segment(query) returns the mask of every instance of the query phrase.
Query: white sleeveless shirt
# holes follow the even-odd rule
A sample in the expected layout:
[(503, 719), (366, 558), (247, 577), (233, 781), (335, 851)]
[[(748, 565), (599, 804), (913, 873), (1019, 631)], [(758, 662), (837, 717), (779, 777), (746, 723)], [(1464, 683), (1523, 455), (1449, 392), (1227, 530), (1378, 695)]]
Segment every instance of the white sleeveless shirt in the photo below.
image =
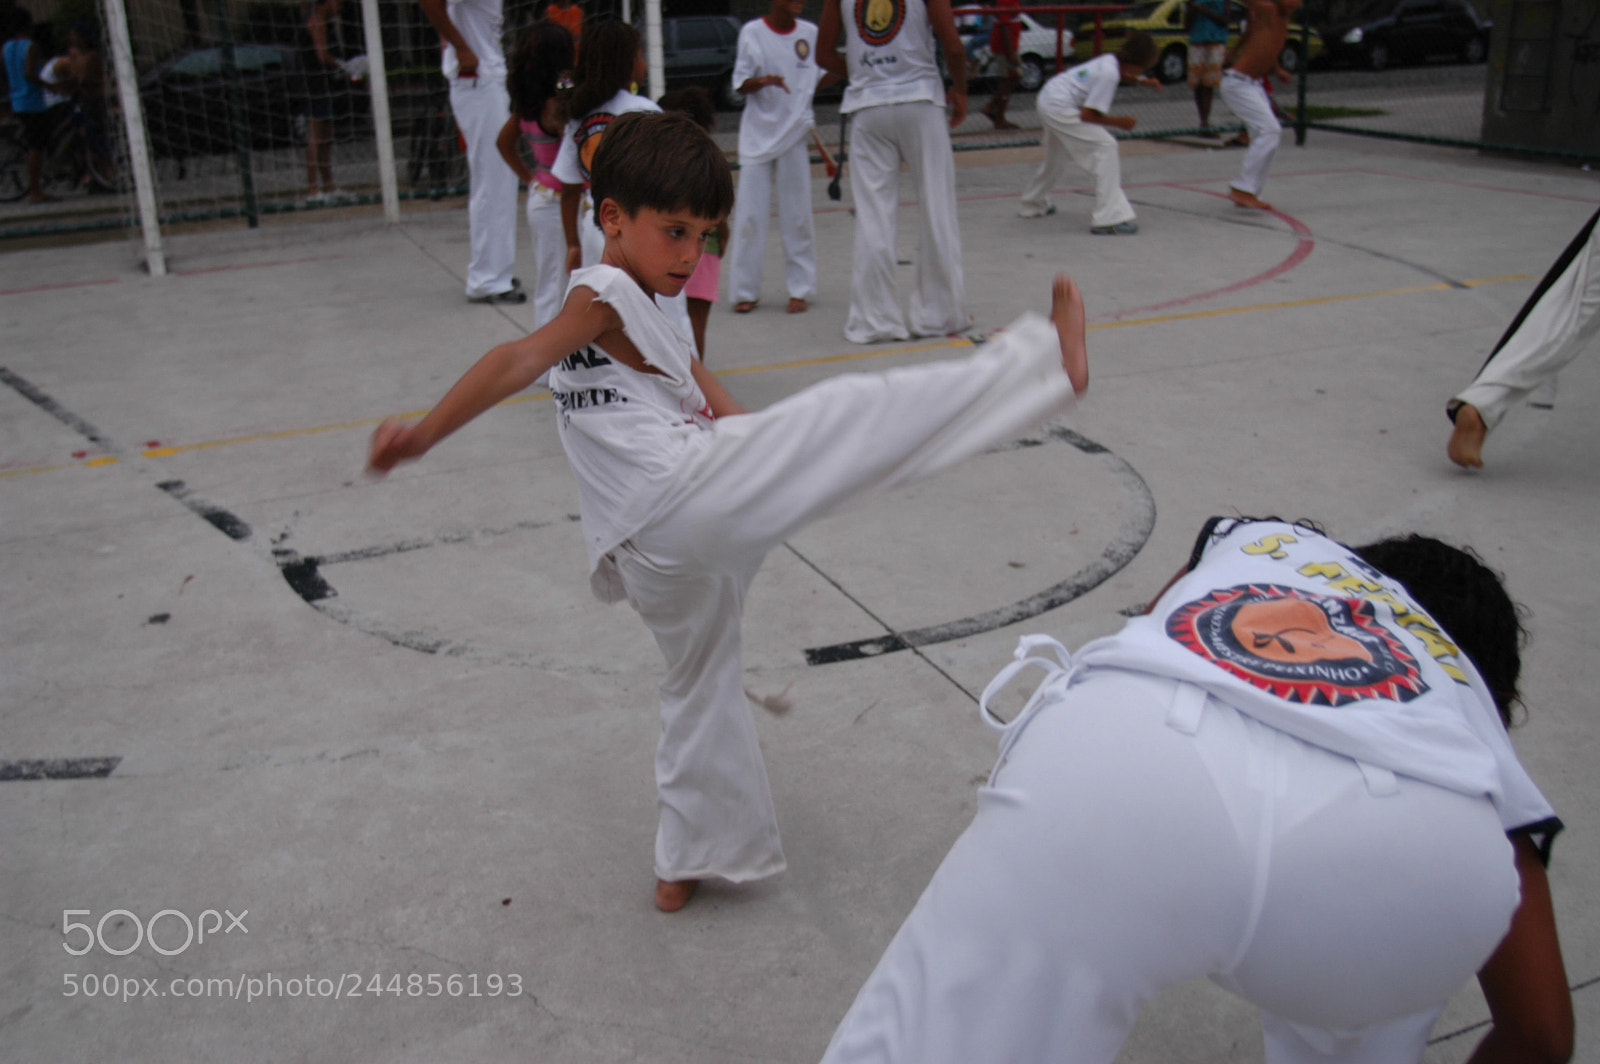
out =
[(1149, 614), (1132, 619), (1119, 633), (1089, 643), (1071, 657), (1078, 668), (1108, 666), (1157, 674), (1197, 685), (1247, 715), (1317, 747), (1464, 794), (1491, 797), (1508, 831), (1553, 820), (1553, 810), (1518, 762), (1488, 690), (1472, 662), (1397, 581), (1373, 569), (1344, 546), (1308, 528), (1281, 522), (1225, 519), (1202, 541), (1200, 560), (1159, 599)]
[(946, 95), (936, 56), (937, 45), (923, 0), (841, 0), (841, 15), (844, 23), (849, 81), (840, 110), (848, 114), (864, 108), (899, 103), (927, 101), (943, 107)]
[(547, 380), (559, 410), (558, 431), (578, 483), (581, 522), (588, 550), (592, 588), (603, 601), (619, 601), (621, 589), (607, 554), (654, 519), (685, 464), (684, 453), (697, 435), (710, 427), (714, 417), (692, 374), (694, 344), (673, 326), (650, 297), (621, 269), (601, 264), (573, 272), (566, 292), (581, 286), (593, 290), (597, 300), (610, 306), (622, 319), (623, 330), (649, 364), (662, 371), (660, 375), (639, 372), (612, 360), (598, 344), (591, 344), (567, 357), (549, 372)]

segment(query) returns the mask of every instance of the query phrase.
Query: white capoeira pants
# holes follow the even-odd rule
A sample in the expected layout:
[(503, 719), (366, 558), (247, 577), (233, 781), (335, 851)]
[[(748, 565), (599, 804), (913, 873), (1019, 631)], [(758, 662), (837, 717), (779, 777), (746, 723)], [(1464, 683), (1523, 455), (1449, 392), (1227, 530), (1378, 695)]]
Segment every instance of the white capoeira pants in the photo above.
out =
[(741, 164), (727, 259), (729, 268), (728, 297), (732, 303), (756, 301), (760, 295), (764, 257), (773, 188), (776, 183), (778, 226), (784, 252), (786, 289), (791, 298), (810, 300), (816, 297), (816, 264), (808, 138), (803, 138), (773, 159)]
[(973, 1061), (1104, 1064), (1114, 1061), (1141, 1004), (1167, 985), (1204, 974), (1262, 1009), (1268, 1064), (1418, 1064), (1432, 1024), (1449, 996), (1478, 970), (1505, 934), (1520, 895), (1512, 851), (1491, 802), (1361, 766), (1258, 723), (1194, 687), (1146, 674), (1099, 668), (1069, 676), (1059, 668), (1007, 731), (996, 771), (979, 793), (976, 817), (951, 850), (843, 1019), (824, 1057), (825, 1064), (969, 1064)]
[(534, 181), (527, 190), (526, 215), (532, 241), (534, 276), (531, 288), (533, 307), (532, 329), (536, 330), (554, 318), (562, 307), (567, 283), (565, 238), (560, 210), (560, 193)]
[[(929, 101), (872, 106), (852, 113), (849, 146), (850, 183), (856, 212), (851, 298), (845, 329), (845, 337), (855, 343), (944, 335), (966, 329), (972, 320), (964, 307), (964, 280), (955, 193), (955, 175), (946, 111)], [(902, 314), (895, 280), (896, 252), (896, 220), (902, 162), (907, 166), (919, 200), (920, 225), (909, 320)]]
[(1544, 386), (1553, 386), (1556, 374), (1593, 340), (1600, 326), (1600, 212), (1596, 213), (1568, 246), (1519, 313), (1472, 384), (1454, 398), (1449, 407), (1451, 418), (1462, 403), (1474, 405), (1488, 428), (1495, 428), (1511, 407)]
[(1224, 103), (1246, 126), (1250, 139), (1238, 176), (1231, 182), (1231, 187), (1258, 196), (1263, 188), (1281, 137), (1281, 125), (1274, 112), (1268, 95), (1259, 80), (1229, 69), (1224, 71), (1218, 91)]
[(1045, 138), (1045, 159), (1022, 194), (1021, 201), (1024, 206), (1041, 212), (1049, 207), (1048, 193), (1061, 180), (1068, 158), (1092, 176), (1095, 186), (1095, 204), (1091, 220), (1092, 227), (1110, 226), (1133, 220), (1137, 216), (1120, 185), (1120, 157), (1116, 140), (1104, 126), (1081, 121), (1079, 108), (1055, 111), (1040, 107), (1039, 116), (1049, 135)]
[(464, 139), (469, 170), (469, 203), (470, 256), (465, 287), (466, 296), (473, 298), (510, 291), (515, 260), (518, 179), (500, 155), (495, 141), (510, 112), (509, 98), (503, 81), (489, 78), (457, 79), (451, 84), (450, 97), (453, 114)]
[(766, 552), (808, 523), (829, 512), (934, 473), (1017, 434), (1071, 403), (1055, 328), (1029, 314), (966, 359), (830, 379), (756, 413), (726, 417), (696, 438), (659, 517), (612, 554), (629, 600), (655, 635), (668, 669), (660, 688), (662, 731), (656, 757), (659, 815), (655, 861), (657, 878), (672, 881), (714, 876), (738, 882), (776, 874), (785, 867), (774, 808), (742, 677), (740, 630), (744, 595)]

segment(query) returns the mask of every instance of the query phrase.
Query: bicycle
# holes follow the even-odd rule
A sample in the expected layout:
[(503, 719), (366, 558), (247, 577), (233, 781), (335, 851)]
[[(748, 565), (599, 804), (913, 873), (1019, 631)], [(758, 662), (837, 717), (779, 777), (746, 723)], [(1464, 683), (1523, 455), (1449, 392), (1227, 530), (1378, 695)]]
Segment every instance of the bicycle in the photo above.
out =
[(20, 123), (9, 116), (0, 126), (0, 202), (13, 202), (24, 197), (29, 189), (26, 166), (27, 150), (23, 142)]
[(109, 144), (93, 128), (79, 100), (73, 100), (52, 133), (50, 142), (45, 152), (41, 183), (47, 195), (61, 195), (83, 189), (100, 192), (114, 192), (119, 190), (113, 152)]

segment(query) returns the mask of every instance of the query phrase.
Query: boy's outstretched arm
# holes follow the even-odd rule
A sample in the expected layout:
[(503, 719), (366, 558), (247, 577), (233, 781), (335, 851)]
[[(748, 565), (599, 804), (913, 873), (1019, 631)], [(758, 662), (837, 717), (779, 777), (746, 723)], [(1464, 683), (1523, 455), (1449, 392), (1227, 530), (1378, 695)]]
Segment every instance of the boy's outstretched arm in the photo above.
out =
[(399, 418), (386, 419), (374, 432), (369, 450), (368, 469), (381, 475), (399, 463), (419, 458), (435, 444), (489, 408), (533, 384), (543, 374), (568, 355), (584, 347), (606, 331), (621, 328), (620, 318), (610, 306), (594, 300), (592, 291), (581, 286), (573, 290), (558, 317), (528, 336), (493, 348), (473, 365), (422, 420), (409, 424)]
[(723, 417), (747, 412), (746, 408), (733, 399), (717, 377), (698, 360), (694, 358), (691, 362), (691, 371), (714, 416)]

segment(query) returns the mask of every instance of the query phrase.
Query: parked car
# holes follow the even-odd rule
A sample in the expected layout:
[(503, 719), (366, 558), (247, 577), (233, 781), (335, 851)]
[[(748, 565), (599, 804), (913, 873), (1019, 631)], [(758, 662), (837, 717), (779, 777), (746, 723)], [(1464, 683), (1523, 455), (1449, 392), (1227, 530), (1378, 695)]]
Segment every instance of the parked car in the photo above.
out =
[(1327, 59), (1359, 64), (1378, 70), (1401, 62), (1419, 62), (1438, 57), (1448, 57), (1474, 64), (1486, 60), (1492, 24), (1482, 19), (1468, 0), (1369, 0), (1343, 13), (1335, 10), (1323, 31), (1329, 43)]
[[(1161, 81), (1170, 84), (1184, 81), (1187, 75), (1188, 33), (1185, 27), (1185, 0), (1144, 0), (1117, 14), (1102, 17), (1102, 51), (1114, 51), (1130, 31), (1141, 30), (1151, 35), (1157, 43), (1159, 54), (1153, 73)], [(1290, 74), (1298, 72), (1303, 62), (1317, 58), (1324, 49), (1324, 38), (1314, 29), (1310, 32), (1309, 55), (1302, 55), (1301, 31), (1297, 22), (1290, 29), (1289, 37), (1278, 61)], [(1074, 62), (1085, 62), (1095, 54), (1093, 16), (1084, 16), (1078, 27)], [(1242, 4), (1229, 4), (1230, 24), (1229, 48), (1240, 40), (1237, 25), (1244, 11)]]
[(736, 91), (731, 79), (737, 55), (737, 41), (741, 24), (738, 19), (728, 16), (682, 16), (662, 19), (664, 69), (667, 90), (699, 86), (708, 89), (719, 109), (738, 109), (744, 106), (744, 97)]
[[(1022, 27), (1018, 45), (1020, 72), (1019, 89), (1028, 92), (1036, 91), (1048, 78), (1056, 73), (1057, 33), (1053, 23), (1047, 26), (1027, 13), (1019, 13), (1018, 19)], [(969, 82), (998, 79), (1003, 73), (1001, 61), (989, 51), (990, 23), (987, 18), (973, 15), (958, 15), (958, 29), (967, 45)], [(1070, 28), (1064, 28), (1061, 35), (1063, 65), (1070, 65), (1074, 62), (1073, 53), (1074, 37)], [(939, 57), (941, 68), (944, 62), (942, 52)]]
[[(303, 88), (292, 50), (275, 45), (239, 44), (233, 48), (236, 76), (231, 79), (223, 71), (223, 50), (219, 47), (204, 48), (175, 55), (153, 67), (139, 79), (140, 98), (152, 147), (158, 156), (180, 158), (230, 152), (236, 149), (234, 118), (238, 119), (250, 148), (262, 151), (304, 143), (304, 123), (296, 120)], [(365, 84), (334, 76), (333, 119), (336, 138), (348, 137), (371, 109)], [(233, 84), (237, 85), (239, 105), (237, 116), (229, 110)]]

